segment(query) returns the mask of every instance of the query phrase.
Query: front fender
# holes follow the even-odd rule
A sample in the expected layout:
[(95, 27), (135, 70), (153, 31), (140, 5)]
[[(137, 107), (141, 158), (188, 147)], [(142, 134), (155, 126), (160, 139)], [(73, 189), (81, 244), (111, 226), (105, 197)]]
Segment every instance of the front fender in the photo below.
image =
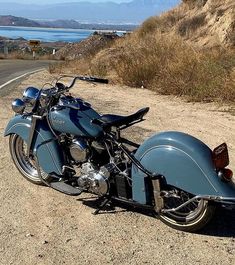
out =
[[(56, 140), (49, 127), (46, 120), (38, 120), (35, 130), (33, 139), (32, 146), (33, 153), (37, 155), (38, 161), (44, 172), (48, 174), (53, 174), (62, 175), (63, 157), (61, 148)], [(7, 136), (11, 134), (16, 134), (20, 136), (24, 141), (28, 142), (31, 126), (32, 121), (30, 116), (22, 115), (17, 115), (10, 120), (5, 130), (4, 136)]]
[[(174, 186), (195, 195), (207, 195), (229, 197), (235, 197), (235, 186), (233, 182), (228, 183), (222, 182), (218, 176), (212, 161), (212, 153), (211, 149), (198, 139), (186, 134), (178, 132), (165, 132), (153, 136), (144, 142), (137, 151), (135, 155), (142, 165), (151, 172), (163, 175), (166, 179), (168, 185)], [(149, 199), (146, 190), (146, 186), (145, 175), (133, 165), (132, 169), (133, 187), (133, 199), (141, 203), (148, 203)]]

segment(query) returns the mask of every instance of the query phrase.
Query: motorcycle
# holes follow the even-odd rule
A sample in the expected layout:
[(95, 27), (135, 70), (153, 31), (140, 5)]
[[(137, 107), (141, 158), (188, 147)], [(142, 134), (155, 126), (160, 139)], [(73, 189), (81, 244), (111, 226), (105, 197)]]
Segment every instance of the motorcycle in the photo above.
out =
[(69, 87), (58, 81), (53, 87), (46, 89), (38, 89), (34, 87), (28, 87), (23, 93), (23, 98), (12, 101), (12, 109), (16, 114), (9, 122), (5, 130), (5, 136), (9, 136), (9, 148), (12, 159), (19, 172), (29, 181), (35, 184), (44, 185), (71, 196), (77, 196), (84, 192), (95, 194), (101, 202), (93, 214), (97, 214), (108, 204), (117, 202), (150, 211), (167, 225), (176, 229), (189, 232), (194, 232), (204, 227), (212, 218), (216, 208), (220, 204), (231, 207), (235, 204), (235, 185), (232, 180), (233, 172), (226, 167), (230, 164), (227, 145), (223, 143), (212, 151), (206, 144), (190, 135), (181, 132), (173, 131), (158, 133), (146, 140), (140, 145), (121, 136), (121, 131), (144, 120), (149, 108), (144, 108), (131, 115), (123, 116), (109, 114), (101, 115), (93, 109), (91, 105), (80, 98), (72, 97), (68, 92), (74, 85), (77, 80), (91, 82), (108, 83), (107, 79), (83, 76), (76, 76)]

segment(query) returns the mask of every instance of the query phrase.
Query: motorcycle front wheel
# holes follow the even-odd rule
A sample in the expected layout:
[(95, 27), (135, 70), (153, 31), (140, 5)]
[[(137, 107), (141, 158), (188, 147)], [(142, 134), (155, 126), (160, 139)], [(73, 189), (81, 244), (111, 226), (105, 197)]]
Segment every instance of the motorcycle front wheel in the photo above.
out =
[[(9, 147), (11, 156), (14, 163), (16, 167), (23, 176), (25, 178), (29, 181), (35, 184), (39, 185), (43, 185), (43, 183), (40, 179), (38, 175), (34, 158), (34, 155), (32, 154), (28, 156), (27, 153), (27, 144), (20, 136), (16, 134), (12, 134), (9, 138)], [(41, 168), (41, 174), (43, 179), (45, 180), (49, 177)]]
[[(216, 208), (216, 206), (205, 200), (201, 199), (193, 202), (184, 207), (177, 211), (168, 212), (166, 213), (161, 213), (158, 218), (167, 225), (175, 229), (187, 232), (195, 232), (201, 229), (209, 223), (213, 216)], [(186, 192), (182, 191), (178, 191), (179, 197), (164, 198), (164, 209), (171, 209), (175, 208), (189, 200), (193, 196)]]

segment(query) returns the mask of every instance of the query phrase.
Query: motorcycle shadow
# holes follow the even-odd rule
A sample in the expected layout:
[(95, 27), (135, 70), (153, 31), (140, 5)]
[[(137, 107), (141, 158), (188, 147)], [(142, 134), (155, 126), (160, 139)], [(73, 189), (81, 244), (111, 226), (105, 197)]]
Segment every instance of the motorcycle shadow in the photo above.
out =
[(207, 236), (226, 237), (235, 237), (235, 232), (234, 228), (235, 224), (235, 213), (234, 209), (232, 210), (227, 209), (222, 207), (218, 207), (215, 214), (213, 218), (208, 225), (201, 230), (198, 234), (207, 235)]
[[(98, 209), (103, 201), (103, 199), (98, 198), (94, 196), (89, 197), (81, 198), (80, 198), (76, 200), (82, 202), (82, 204), (89, 207), (89, 208), (94, 209), (94, 211), (93, 213)], [(105, 205), (105, 206), (100, 209), (99, 215), (104, 214), (116, 214), (121, 212), (125, 212), (128, 210), (124, 209), (119, 209), (115, 208), (117, 207), (116, 202), (115, 204), (112, 202), (110, 202)]]
[[(221, 237), (235, 237), (235, 232), (234, 228), (235, 222), (235, 211), (226, 209), (227, 208), (219, 207), (218, 208), (211, 222), (196, 234), (203, 235)], [(145, 210), (147, 209), (136, 208), (132, 206), (127, 205), (120, 202), (110, 202), (106, 206), (102, 208), (99, 214), (116, 214), (126, 212), (133, 212), (141, 214), (153, 218), (157, 218), (157, 215), (153, 211)], [(83, 203), (83, 205), (87, 206), (92, 209), (96, 210), (100, 205), (103, 200), (93, 196), (91, 197), (80, 198), (76, 200)]]

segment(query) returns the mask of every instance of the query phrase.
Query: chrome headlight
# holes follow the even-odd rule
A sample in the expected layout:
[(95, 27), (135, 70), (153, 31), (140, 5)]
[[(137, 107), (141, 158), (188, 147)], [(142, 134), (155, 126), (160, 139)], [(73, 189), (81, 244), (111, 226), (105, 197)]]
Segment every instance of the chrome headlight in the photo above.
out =
[(34, 105), (36, 100), (38, 96), (39, 90), (36, 88), (32, 87), (28, 87), (23, 93), (23, 101), (27, 104), (29, 104), (33, 106)]
[(15, 113), (22, 114), (25, 108), (25, 102), (23, 100), (19, 99), (15, 99), (12, 103), (12, 108)]

